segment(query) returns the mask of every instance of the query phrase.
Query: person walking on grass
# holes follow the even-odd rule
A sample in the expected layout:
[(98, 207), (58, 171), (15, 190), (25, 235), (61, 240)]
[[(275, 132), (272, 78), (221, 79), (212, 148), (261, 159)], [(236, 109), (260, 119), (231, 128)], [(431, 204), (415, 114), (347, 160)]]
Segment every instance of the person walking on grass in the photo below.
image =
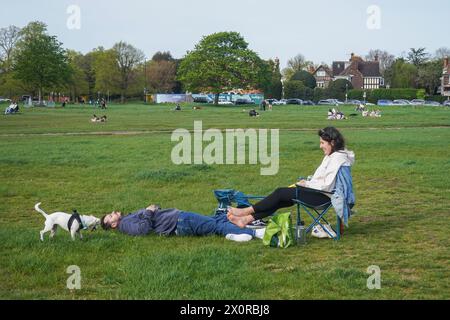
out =
[(179, 210), (174, 208), (168, 209), (162, 209), (158, 206), (154, 204), (130, 214), (122, 216), (121, 211), (113, 211), (109, 214), (104, 215), (101, 219), (101, 225), (104, 230), (116, 229), (125, 234), (136, 236), (143, 236), (152, 233), (169, 236), (173, 235), (182, 236), (197, 236), (220, 235), (224, 236), (229, 240), (240, 242), (250, 241), (253, 237), (262, 239), (265, 229), (243, 229), (228, 221), (226, 214), (220, 214), (213, 216), (206, 216), (191, 212)]
[(281, 208), (289, 207), (295, 205), (292, 199), (296, 199), (296, 186), (303, 187), (299, 193), (299, 199), (303, 202), (317, 206), (329, 201), (330, 195), (312, 191), (308, 191), (307, 188), (330, 192), (333, 190), (338, 170), (342, 166), (352, 166), (356, 158), (353, 152), (345, 149), (345, 140), (341, 133), (334, 127), (327, 127), (318, 131), (320, 146), (325, 155), (321, 164), (315, 172), (311, 180), (301, 180), (291, 187), (285, 187), (279, 188), (262, 200), (254, 205), (246, 208), (239, 208), (229, 207), (227, 214), (229, 221), (242, 228), (256, 220), (259, 220), (272, 214), (276, 211)]

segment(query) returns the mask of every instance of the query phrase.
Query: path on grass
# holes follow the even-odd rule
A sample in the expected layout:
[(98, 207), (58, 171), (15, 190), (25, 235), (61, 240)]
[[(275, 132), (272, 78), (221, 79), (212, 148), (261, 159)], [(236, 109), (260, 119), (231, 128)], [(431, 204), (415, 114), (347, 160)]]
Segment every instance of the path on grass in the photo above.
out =
[[(176, 128), (172, 129), (160, 130), (123, 131), (114, 131), (80, 132), (71, 132), (39, 133), (12, 133), (0, 134), (0, 137), (11, 137), (34, 136), (94, 136), (98, 135), (102, 136), (115, 135), (142, 135), (159, 133), (168, 134), (173, 132)], [(395, 127), (346, 127), (341, 129), (348, 130), (346, 129), (355, 130), (395, 130), (425, 128), (450, 128), (450, 125), (440, 125), (436, 126), (417, 126)], [(296, 132), (307, 131), (316, 131), (316, 128), (281, 128), (280, 131)], [(276, 128), (227, 128), (230, 129), (278, 129)], [(220, 128), (213, 128), (218, 129), (224, 132), (228, 129)], [(196, 131), (192, 129), (186, 129), (192, 133)], [(204, 129), (204, 131), (208, 129)]]

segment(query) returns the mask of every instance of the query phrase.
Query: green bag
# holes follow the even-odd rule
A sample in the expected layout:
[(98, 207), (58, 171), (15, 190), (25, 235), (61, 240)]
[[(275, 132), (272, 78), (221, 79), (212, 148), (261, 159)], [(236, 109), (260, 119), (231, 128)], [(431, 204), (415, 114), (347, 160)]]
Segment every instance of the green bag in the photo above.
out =
[(277, 214), (270, 219), (265, 232), (263, 239), (263, 244), (267, 246), (285, 248), (289, 247), (295, 244), (295, 240), (293, 230), (291, 218), (291, 213), (287, 213)]

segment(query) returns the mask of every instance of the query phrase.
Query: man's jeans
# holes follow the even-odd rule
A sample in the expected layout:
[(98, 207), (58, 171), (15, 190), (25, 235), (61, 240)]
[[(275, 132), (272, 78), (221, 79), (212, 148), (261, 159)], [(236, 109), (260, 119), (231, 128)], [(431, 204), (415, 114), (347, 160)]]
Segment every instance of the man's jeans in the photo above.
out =
[(177, 224), (176, 234), (179, 236), (202, 236), (215, 234), (224, 236), (228, 234), (248, 234), (255, 237), (255, 231), (247, 228), (240, 228), (232, 223), (228, 220), (226, 214), (222, 214), (213, 216), (205, 216), (195, 213), (182, 211), (179, 216)]

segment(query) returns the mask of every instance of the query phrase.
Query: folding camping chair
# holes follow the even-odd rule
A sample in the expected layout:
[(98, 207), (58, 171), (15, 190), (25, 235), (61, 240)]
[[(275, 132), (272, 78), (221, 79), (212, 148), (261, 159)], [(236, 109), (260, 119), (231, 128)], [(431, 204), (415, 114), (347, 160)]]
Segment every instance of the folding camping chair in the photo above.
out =
[(336, 230), (333, 229), (337, 236), (332, 235), (327, 228), (323, 226), (322, 221), (331, 226), (331, 224), (326, 220), (325, 216), (333, 205), (332, 198), (317, 206), (312, 205), (299, 200), (299, 195), (302, 190), (306, 190), (310, 192), (314, 192), (327, 194), (333, 197), (338, 194), (337, 192), (344, 194), (340, 196), (343, 197), (343, 217), (345, 224), (351, 213), (351, 209), (355, 202), (354, 200), (353, 187), (351, 175), (351, 171), (349, 166), (342, 166), (339, 170), (336, 177), (336, 182), (334, 190), (330, 192), (323, 191), (304, 187), (296, 186), (296, 199), (292, 199), (297, 206), (297, 225), (301, 224), (301, 208), (303, 208), (314, 221), (306, 228), (306, 233), (312, 230), (313, 226), (320, 225), (325, 232), (332, 238), (335, 240), (339, 240), (341, 236), (340, 232), (342, 223), (341, 218), (336, 211), (337, 219)]

